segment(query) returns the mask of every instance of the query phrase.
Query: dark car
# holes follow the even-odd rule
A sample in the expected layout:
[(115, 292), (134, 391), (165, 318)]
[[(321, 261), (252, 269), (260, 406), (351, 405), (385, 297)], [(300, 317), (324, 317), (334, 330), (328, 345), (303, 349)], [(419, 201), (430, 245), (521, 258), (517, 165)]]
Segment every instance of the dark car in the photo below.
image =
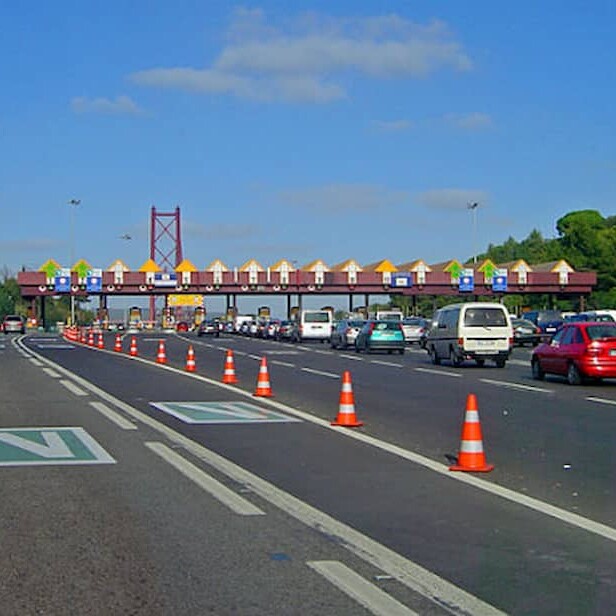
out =
[(531, 366), (533, 378), (543, 380), (546, 374), (552, 374), (564, 376), (571, 385), (580, 385), (587, 379), (616, 378), (616, 322), (574, 322), (566, 324), (554, 335), (549, 343), (543, 343), (534, 349), (531, 359)]
[(275, 340), (292, 340), (293, 336), (296, 326), (294, 321), (288, 320), (282, 320), (276, 332)]
[(542, 335), (542, 340), (547, 340), (559, 330), (565, 321), (560, 310), (539, 310), (526, 312), (521, 315), (521, 318), (531, 321), (541, 329)]
[(210, 320), (206, 320), (201, 322), (197, 330), (197, 335), (200, 337), (204, 335), (211, 335), (216, 337), (220, 337), (220, 327), (217, 321)]
[(514, 336), (514, 345), (519, 346), (523, 346), (526, 344), (535, 345), (540, 342), (542, 333), (540, 328), (531, 321), (525, 319), (513, 318), (511, 320)]
[(374, 320), (369, 320), (361, 329), (355, 340), (355, 351), (360, 352), (364, 351), (367, 353), (378, 350), (383, 350), (389, 353), (396, 352), (403, 354), (405, 350), (405, 340), (402, 326), (400, 321)]

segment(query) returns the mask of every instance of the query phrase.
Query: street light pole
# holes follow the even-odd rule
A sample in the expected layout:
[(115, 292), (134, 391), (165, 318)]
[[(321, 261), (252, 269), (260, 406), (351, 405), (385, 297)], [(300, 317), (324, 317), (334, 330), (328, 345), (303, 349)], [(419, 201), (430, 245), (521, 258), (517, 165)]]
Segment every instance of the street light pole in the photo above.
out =
[[(75, 250), (74, 246), (75, 226), (75, 211), (77, 206), (81, 203), (81, 199), (71, 199), (68, 203), (71, 207), (70, 230), (70, 259), (69, 266), (72, 270), (75, 258), (74, 252)], [(70, 324), (72, 327), (75, 323), (75, 297), (71, 287), (70, 304)]]
[(467, 209), (472, 210), (473, 228), (473, 263), (476, 264), (477, 262), (477, 214), (476, 214), (479, 203), (477, 202), (467, 203)]

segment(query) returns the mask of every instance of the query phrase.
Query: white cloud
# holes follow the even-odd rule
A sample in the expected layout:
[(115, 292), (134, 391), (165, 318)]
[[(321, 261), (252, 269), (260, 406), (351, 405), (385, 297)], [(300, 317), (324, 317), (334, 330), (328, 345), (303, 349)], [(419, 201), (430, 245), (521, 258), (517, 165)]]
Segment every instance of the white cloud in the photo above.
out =
[(477, 112), (463, 114), (459, 113), (449, 113), (444, 116), (445, 121), (455, 126), (455, 127), (467, 130), (478, 130), (490, 128), (494, 125), (492, 119), (488, 114)]
[(76, 97), (71, 100), (71, 107), (74, 112), (79, 113), (125, 114), (142, 114), (142, 111), (136, 103), (128, 96), (117, 96), (114, 100), (102, 97), (98, 98)]
[(457, 210), (461, 211), (467, 208), (468, 203), (477, 202), (482, 206), (487, 202), (487, 195), (484, 191), (475, 189), (468, 189), (448, 188), (446, 189), (435, 189), (422, 192), (415, 195), (414, 200), (418, 203), (431, 209), (452, 211)]
[(411, 129), (414, 125), (408, 120), (401, 119), (397, 120), (384, 121), (380, 120), (374, 122), (374, 126), (381, 132), (402, 132)]
[(325, 186), (280, 192), (278, 196), (281, 201), (288, 205), (316, 209), (329, 212), (366, 211), (373, 211), (391, 207), (408, 201), (409, 195), (402, 191), (396, 191), (373, 185), (337, 184), (330, 184)]
[(206, 93), (223, 94), (256, 100), (322, 103), (346, 97), (343, 80), (350, 72), (375, 78), (419, 78), (440, 70), (468, 71), (472, 68), (472, 61), (442, 22), (432, 22), (426, 25), (417, 24), (396, 15), (351, 19), (333, 18), (310, 12), (280, 25), (268, 24), (262, 10), (236, 9), (227, 34), (228, 43), (208, 67), (158, 67), (137, 72), (129, 77), (140, 85), (175, 88)]

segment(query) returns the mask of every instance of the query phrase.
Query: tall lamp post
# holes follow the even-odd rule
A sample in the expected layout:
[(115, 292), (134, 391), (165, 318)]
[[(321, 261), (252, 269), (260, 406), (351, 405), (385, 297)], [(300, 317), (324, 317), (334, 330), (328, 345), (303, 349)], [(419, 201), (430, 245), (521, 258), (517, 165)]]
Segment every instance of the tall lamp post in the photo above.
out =
[(477, 262), (477, 214), (476, 214), (479, 203), (477, 202), (467, 203), (467, 209), (472, 210), (473, 226), (473, 263), (476, 264)]
[[(82, 201), (79, 199), (71, 199), (68, 203), (71, 212), (70, 223), (70, 260), (69, 267), (72, 268), (75, 258), (75, 250), (74, 246), (75, 240), (75, 211)], [(71, 288), (70, 303), (70, 324), (72, 327), (75, 323), (75, 297)]]

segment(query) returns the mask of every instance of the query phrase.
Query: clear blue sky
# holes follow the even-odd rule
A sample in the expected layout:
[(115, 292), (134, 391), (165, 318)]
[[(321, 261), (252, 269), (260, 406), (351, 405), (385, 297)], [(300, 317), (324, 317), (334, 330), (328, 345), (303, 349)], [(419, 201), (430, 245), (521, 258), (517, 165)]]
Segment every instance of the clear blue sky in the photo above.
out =
[(200, 269), (219, 257), (231, 268), (254, 256), (266, 267), (282, 257), (304, 264), (318, 257), (331, 265), (352, 257), (364, 264), (387, 258), (396, 263), (422, 258), (429, 263), (472, 256), (475, 246), (469, 202), (477, 201), (477, 249), (514, 237), (521, 241), (534, 227), (552, 238), (557, 218), (572, 210), (590, 208), (613, 215), (616, 189), (616, 42), (616, 3), (612, 0), (567, 0), (387, 2), (341, 1), (299, 2), (265, 1), (252, 5), (196, 1), (59, 1), (53, 2), (4, 2), (0, 7), (0, 208), (0, 267), (36, 269), (49, 257), (67, 266), (71, 252), (71, 198), (82, 200), (74, 212), (74, 255), (104, 269), (118, 257), (136, 270), (149, 256), (148, 229), (150, 206), (166, 211), (181, 207), (184, 253)]

